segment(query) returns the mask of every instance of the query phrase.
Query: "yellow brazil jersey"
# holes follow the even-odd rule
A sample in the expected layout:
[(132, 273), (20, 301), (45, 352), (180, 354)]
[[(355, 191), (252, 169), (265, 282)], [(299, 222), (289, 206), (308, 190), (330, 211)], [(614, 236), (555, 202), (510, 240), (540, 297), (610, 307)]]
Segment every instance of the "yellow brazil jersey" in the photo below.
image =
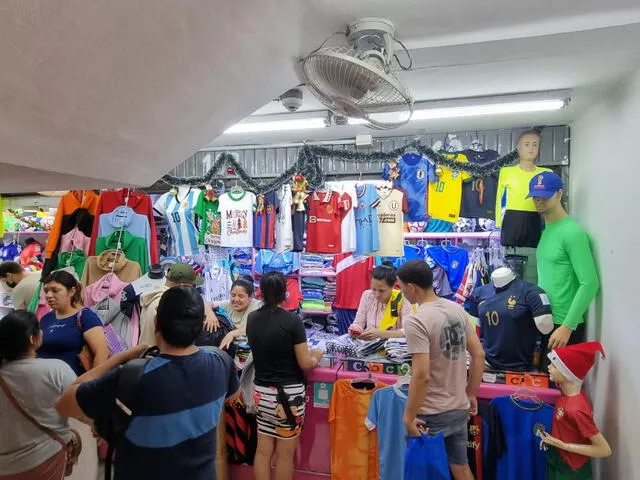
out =
[(499, 228), (502, 223), (502, 197), (506, 191), (506, 209), (511, 210), (535, 212), (536, 209), (532, 198), (526, 198), (529, 192), (529, 185), (530, 181), (534, 176), (546, 171), (551, 171), (550, 169), (536, 166), (533, 171), (525, 171), (518, 165), (501, 168), (499, 173), (498, 188), (496, 198), (496, 224)]
[[(433, 181), (429, 183), (428, 212), (431, 218), (452, 222), (456, 222), (459, 218), (460, 209), (462, 197), (462, 182), (472, 177), (467, 172), (457, 172), (447, 168), (442, 168), (442, 172), (440, 176), (436, 176)], [(461, 154), (446, 154), (445, 157), (451, 159), (461, 162), (468, 162), (467, 156)]]

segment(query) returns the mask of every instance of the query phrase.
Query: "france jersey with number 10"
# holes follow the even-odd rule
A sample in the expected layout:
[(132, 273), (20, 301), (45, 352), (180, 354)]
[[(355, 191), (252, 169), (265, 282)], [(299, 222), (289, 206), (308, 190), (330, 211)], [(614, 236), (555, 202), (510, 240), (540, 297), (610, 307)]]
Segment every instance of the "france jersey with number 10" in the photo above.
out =
[(465, 306), (469, 314), (479, 319), (480, 329), (480, 338), (486, 354), (486, 358), (490, 365), (501, 370), (529, 371), (531, 367), (536, 341), (540, 334), (533, 318), (551, 313), (551, 305), (545, 292), (537, 286), (516, 278), (504, 288), (496, 288), (493, 283), (476, 288)]
[(399, 164), (400, 176), (396, 183), (396, 187), (404, 191), (408, 202), (408, 211), (405, 217), (405, 221), (410, 222), (426, 222), (428, 218), (427, 211), (428, 182), (435, 178), (435, 168), (433, 163), (426, 157), (421, 154), (411, 153), (403, 154), (399, 159)]
[(200, 189), (190, 189), (184, 197), (179, 199), (178, 195), (168, 192), (161, 196), (153, 207), (164, 216), (170, 228), (170, 232), (173, 246), (172, 254), (177, 257), (197, 255), (201, 249), (198, 243), (198, 233), (195, 223), (195, 210), (200, 194)]

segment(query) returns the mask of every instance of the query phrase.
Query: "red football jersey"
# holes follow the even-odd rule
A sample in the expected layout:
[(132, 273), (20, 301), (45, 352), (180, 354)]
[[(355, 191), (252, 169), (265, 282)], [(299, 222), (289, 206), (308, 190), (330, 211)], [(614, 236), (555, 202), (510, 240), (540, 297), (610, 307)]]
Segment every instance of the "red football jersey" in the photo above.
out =
[[(566, 443), (583, 444), (591, 445), (590, 437), (597, 435), (599, 431), (593, 420), (593, 413), (591, 405), (583, 390), (579, 395), (570, 397), (562, 394), (555, 405), (551, 435)], [(574, 471), (579, 469), (585, 465), (590, 458), (582, 455), (573, 453), (558, 449), (558, 452), (563, 459)]]
[(371, 275), (375, 261), (373, 257), (354, 256), (350, 253), (345, 253), (334, 256), (333, 265), (336, 271), (336, 296), (333, 305), (336, 308), (357, 310), (362, 295), (364, 291), (370, 289), (371, 279)]
[(341, 253), (341, 222), (343, 218), (348, 210), (345, 210), (345, 203), (350, 207), (350, 202), (345, 202), (340, 194), (335, 191), (329, 190), (325, 192), (315, 192), (308, 198), (307, 232), (307, 238), (306, 251), (316, 253)]
[(288, 278), (286, 282), (287, 284), (287, 292), (286, 299), (282, 307), (285, 310), (291, 311), (298, 310), (303, 299), (302, 293), (301, 293), (299, 281), (296, 279)]

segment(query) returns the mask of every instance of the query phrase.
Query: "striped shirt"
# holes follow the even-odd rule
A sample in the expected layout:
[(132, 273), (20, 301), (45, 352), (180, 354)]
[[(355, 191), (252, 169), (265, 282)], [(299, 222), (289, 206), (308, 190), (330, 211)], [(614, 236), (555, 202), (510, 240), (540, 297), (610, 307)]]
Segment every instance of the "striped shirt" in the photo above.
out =
[(153, 208), (164, 216), (170, 228), (170, 232), (173, 248), (172, 255), (177, 257), (188, 256), (193, 256), (199, 253), (200, 249), (198, 242), (198, 232), (195, 223), (195, 211), (201, 190), (190, 188), (187, 194), (182, 198), (169, 192), (161, 196)]
[[(181, 479), (202, 480), (215, 478), (216, 430), (225, 398), (235, 393), (239, 386), (239, 380), (231, 359), (228, 355), (199, 349), (195, 354), (183, 356), (160, 355), (147, 363), (139, 388), (140, 392), (137, 398), (131, 423), (122, 438), (116, 443), (115, 480), (136, 480), (140, 479), (169, 480)], [(91, 419), (103, 418), (114, 407), (119, 369), (117, 368), (97, 379), (83, 384), (77, 390), (77, 400), (84, 413)]]

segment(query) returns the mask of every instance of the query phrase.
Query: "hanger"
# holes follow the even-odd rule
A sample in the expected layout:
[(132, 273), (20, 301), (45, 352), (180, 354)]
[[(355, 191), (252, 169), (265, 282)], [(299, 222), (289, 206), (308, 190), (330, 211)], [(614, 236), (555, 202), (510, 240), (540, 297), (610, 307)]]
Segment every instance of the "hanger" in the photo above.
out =
[[(530, 401), (536, 404), (536, 408), (539, 408), (544, 402), (539, 398), (537, 394), (532, 388), (525, 386), (520, 386), (514, 393), (510, 395), (510, 399), (516, 403), (523, 400)], [(525, 372), (525, 379), (530, 375)]]
[(365, 365), (365, 368), (368, 373), (367, 376), (361, 376), (356, 378), (351, 381), (351, 386), (356, 389), (363, 390), (371, 390), (375, 388), (377, 379), (372, 375), (367, 365)]
[(395, 384), (398, 387), (400, 387), (408, 385), (411, 383), (411, 367), (408, 363), (403, 363), (400, 368), (400, 371), (405, 370), (404, 374), (398, 378)]

